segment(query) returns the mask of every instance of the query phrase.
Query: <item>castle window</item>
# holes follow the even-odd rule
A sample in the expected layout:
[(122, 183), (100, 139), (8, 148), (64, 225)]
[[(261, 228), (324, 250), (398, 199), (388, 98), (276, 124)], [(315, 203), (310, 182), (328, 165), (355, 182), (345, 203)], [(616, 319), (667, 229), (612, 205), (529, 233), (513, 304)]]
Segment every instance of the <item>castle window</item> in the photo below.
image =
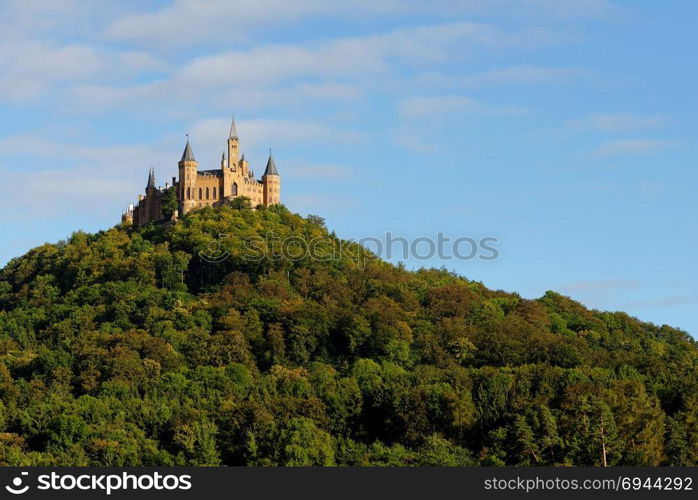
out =
[(191, 188), (188, 187), (187, 190), (187, 199), (191, 199)]
[[(199, 200), (203, 199), (203, 192), (202, 188), (199, 188)], [(201, 207), (201, 204), (200, 205)]]
[(238, 192), (238, 187), (237, 183), (233, 183), (232, 188), (232, 196), (237, 196)]
[(213, 197), (214, 201), (217, 197), (216, 198), (217, 193), (216, 191), (216, 187), (213, 187)]
[(210, 195), (209, 189), (207, 186), (206, 191), (206, 198), (208, 201), (209, 197), (209, 193)]

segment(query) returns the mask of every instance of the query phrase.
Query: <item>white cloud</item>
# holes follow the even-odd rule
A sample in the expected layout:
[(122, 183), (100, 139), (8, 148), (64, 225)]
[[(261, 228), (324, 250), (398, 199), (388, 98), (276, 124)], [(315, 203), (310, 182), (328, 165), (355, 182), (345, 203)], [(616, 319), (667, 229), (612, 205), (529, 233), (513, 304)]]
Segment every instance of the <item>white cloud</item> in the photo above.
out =
[(358, 200), (349, 196), (343, 195), (336, 195), (332, 196), (326, 195), (319, 195), (312, 193), (298, 193), (289, 195), (284, 197), (284, 203), (289, 206), (293, 207), (294, 211), (304, 214), (323, 214), (323, 216), (328, 216), (337, 214), (350, 212), (354, 213), (359, 206)]
[(397, 18), (416, 15), (438, 17), (452, 17), (476, 14), (493, 14), (515, 17), (532, 17), (538, 20), (566, 18), (604, 17), (618, 9), (608, 0), (492, 0), (485, 2), (479, 0), (433, 0), (426, 9), (423, 1), (417, 0), (233, 0), (175, 0), (160, 9), (150, 12), (138, 12), (119, 17), (107, 28), (104, 35), (107, 39), (133, 42), (147, 46), (168, 49), (207, 43), (212, 41), (236, 44), (247, 41), (258, 31), (280, 25), (286, 26), (304, 19), (321, 17), (360, 21), (368, 17), (386, 17)]
[(113, 82), (123, 81), (145, 71), (149, 72), (163, 70), (166, 66), (146, 53), (130, 51), (111, 52), (84, 45), (76, 44), (62, 45), (52, 42), (25, 39), (23, 40), (6, 40), (0, 43), (0, 99), (9, 100), (24, 100), (34, 98), (52, 88), (66, 84), (75, 84), (95, 79)]
[(672, 146), (674, 142), (668, 141), (663, 141), (644, 139), (627, 139), (625, 140), (613, 140), (604, 143), (591, 152), (596, 156), (612, 156), (628, 154), (642, 154), (651, 153), (663, 150)]
[(453, 22), (410, 28), (403, 28), (379, 34), (334, 39), (297, 45), (277, 44), (258, 46), (249, 49), (221, 52), (194, 58), (160, 80), (130, 85), (86, 84), (76, 86), (68, 93), (69, 101), (81, 109), (98, 110), (110, 107), (132, 106), (140, 109), (160, 106), (164, 102), (176, 102), (179, 112), (189, 107), (200, 111), (202, 106), (254, 110), (280, 107), (293, 109), (320, 98), (330, 103), (357, 100), (368, 89), (388, 89), (392, 82), (401, 82), (405, 71), (446, 65), (484, 48), (495, 49), (545, 43), (552, 35), (527, 30), (503, 31), (490, 26), (465, 22)]
[(181, 69), (173, 78), (181, 85), (209, 86), (270, 84), (292, 78), (336, 78), (366, 75), (367, 80), (399, 63), (416, 64), (432, 64), (445, 63), (462, 57), (476, 48), (489, 47), (515, 47), (521, 44), (534, 44), (546, 40), (549, 35), (541, 34), (537, 37), (529, 31), (506, 32), (490, 26), (465, 22), (457, 22), (399, 29), (381, 34), (335, 39), (303, 45), (278, 44), (255, 47), (248, 50), (229, 51), (195, 59)]
[(0, 176), (13, 185), (23, 186), (22, 190), (10, 190), (3, 195), (6, 209), (0, 217), (10, 219), (20, 215), (24, 217), (56, 217), (89, 205), (96, 214), (115, 214), (113, 221), (117, 222), (118, 211), (134, 201), (145, 185), (149, 164), (155, 166), (159, 175), (158, 180), (162, 185), (167, 181), (166, 173), (176, 173), (176, 153), (182, 144), (170, 144), (165, 141), (149, 145), (111, 146), (106, 147), (70, 144), (52, 141), (39, 136), (17, 136), (0, 140), (0, 156), (7, 159), (20, 154), (22, 158), (22, 169), (0, 165)]
[(693, 295), (673, 296), (660, 297), (647, 300), (638, 300), (627, 303), (624, 308), (644, 309), (663, 308), (687, 305), (698, 304), (698, 295), (692, 294)]
[(312, 0), (296, 0), (292, 2), (284, 0), (263, 0), (247, 1), (211, 0), (204, 2), (193, 0), (175, 0), (157, 11), (131, 14), (118, 18), (106, 29), (105, 36), (109, 39), (131, 41), (147, 45), (162, 46), (186, 46), (212, 40), (227, 40), (234, 43), (244, 39), (253, 28), (277, 23), (284, 19), (289, 23), (303, 16), (331, 12), (334, 2), (319, 2)]
[(351, 176), (352, 170), (343, 166), (332, 164), (323, 164), (319, 165), (315, 164), (310, 165), (306, 164), (288, 164), (283, 168), (288, 175), (294, 177), (310, 177), (316, 179), (327, 179), (332, 180), (341, 179), (345, 179)]
[(602, 291), (617, 290), (633, 290), (638, 289), (642, 286), (639, 282), (632, 280), (602, 280), (598, 281), (581, 281), (565, 284), (558, 287), (561, 291), (573, 293), (590, 293)]
[(590, 76), (590, 71), (582, 68), (549, 67), (530, 65), (523, 65), (491, 70), (478, 74), (464, 77), (462, 80), (464, 84), (476, 85), (493, 84), (526, 84), (553, 83), (586, 77)]
[(494, 114), (522, 114), (534, 112), (535, 110), (529, 108), (512, 106), (493, 106), (465, 96), (459, 95), (439, 95), (437, 96), (416, 96), (410, 97), (398, 102), (397, 107), (398, 111), (404, 118), (411, 119), (415, 119), (429, 117), (435, 118), (450, 115), (475, 114), (481, 113)]
[(474, 99), (458, 95), (447, 95), (443, 96), (423, 97), (410, 97), (398, 103), (398, 110), (400, 114), (408, 118), (417, 118), (428, 116), (448, 114), (479, 113), (486, 111), (489, 108), (484, 104)]
[(606, 132), (621, 132), (649, 128), (654, 128), (662, 126), (668, 122), (668, 118), (663, 115), (643, 115), (628, 113), (591, 113), (582, 118), (568, 121), (568, 126), (579, 129), (589, 129), (598, 130)]
[(392, 137), (393, 141), (412, 151), (420, 153), (430, 153), (437, 149), (437, 145), (441, 138), (441, 132), (447, 128), (462, 127), (469, 122), (464, 118), (470, 115), (505, 116), (514, 117), (518, 115), (525, 115), (537, 112), (531, 108), (512, 106), (496, 106), (462, 95), (447, 94), (432, 96), (414, 96), (399, 100), (396, 106), (400, 122)]
[(3, 70), (0, 74), (0, 94), (6, 99), (21, 99), (35, 97), (51, 84), (74, 81), (78, 81), (92, 75), (103, 68), (103, 63), (94, 50), (88, 47), (75, 45), (61, 46), (54, 44), (30, 40), (5, 42), (0, 45), (0, 66)]
[(530, 65), (519, 65), (492, 69), (481, 72), (469, 74), (435, 71), (430, 68), (426, 68), (412, 77), (399, 80), (394, 84), (395, 88), (404, 91), (416, 91), (436, 93), (459, 93), (467, 89), (478, 89), (483, 88), (490, 89), (496, 86), (508, 86), (512, 87), (554, 85), (584, 81), (594, 81), (599, 78), (594, 72), (588, 69), (576, 67), (554, 67)]
[(618, 298), (630, 294), (641, 292), (643, 289), (643, 284), (635, 280), (621, 279), (604, 279), (600, 280), (586, 280), (563, 284), (554, 288), (591, 307), (603, 309), (607, 309), (618, 302)]
[[(244, 148), (255, 149), (284, 144), (306, 144), (310, 145), (328, 141), (339, 142), (354, 142), (362, 140), (363, 136), (357, 132), (342, 130), (320, 122), (286, 119), (255, 119), (253, 120), (236, 120), (238, 129)], [(213, 118), (199, 121), (194, 124), (191, 129), (192, 145), (204, 149), (211, 149), (218, 150), (224, 146), (230, 124), (230, 118), (223, 119)]]
[(4, 19), (2, 35), (2, 39), (17, 38), (24, 39), (32, 37), (46, 39), (50, 36), (64, 35), (77, 36), (93, 34), (95, 29), (101, 30), (103, 23), (111, 23), (115, 18), (124, 13), (127, 8), (126, 2), (106, 2), (98, 0), (4, 0), (0, 4), (0, 19)]
[[(529, 23), (504, 29), (458, 20), (471, 13), (523, 16), (531, 12), (568, 16), (596, 15), (612, 7), (606, 0), (568, 0), (563, 8), (548, 0), (438, 0), (430, 4), (428, 17), (422, 2), (415, 0), (299, 0), (292, 2), (285, 0), (175, 0), (149, 12), (143, 4), (124, 2), (105, 4), (96, 0), (38, 0), (34, 2), (7, 0), (0, 5), (0, 17), (11, 20), (0, 45), (0, 100), (32, 99), (56, 90), (53, 101), (71, 109), (103, 111), (111, 106), (144, 105), (177, 99), (180, 106), (201, 105), (202, 99), (221, 99), (228, 107), (237, 100), (250, 107), (276, 104), (293, 107), (314, 98), (335, 101), (358, 99), (368, 86), (390, 85), (390, 80), (398, 81), (400, 67), (414, 73), (486, 50), (529, 48), (568, 39), (568, 34)], [(271, 35), (263, 38), (265, 45), (258, 45), (256, 33), (277, 23), (285, 27), (309, 17), (365, 20), (385, 16), (404, 22), (418, 14), (424, 24), (370, 35), (320, 40), (309, 37), (294, 44), (281, 43)], [(180, 63), (178, 69), (169, 67), (152, 49), (159, 44), (170, 49), (183, 45), (187, 47), (214, 39), (208, 55)], [(479, 76), (482, 81), (542, 78), (541, 69), (521, 67)], [(145, 50), (125, 50), (123, 45), (110, 45), (111, 41), (143, 43)], [(281, 98), (275, 84), (290, 88), (287, 99)], [(244, 44), (236, 43), (250, 33), (256, 35)], [(94, 36), (106, 24), (101, 39)], [(59, 43), (57, 39), (72, 39), (71, 43)], [(148, 72), (149, 78), (134, 78)], [(243, 93), (250, 98), (234, 97)]]

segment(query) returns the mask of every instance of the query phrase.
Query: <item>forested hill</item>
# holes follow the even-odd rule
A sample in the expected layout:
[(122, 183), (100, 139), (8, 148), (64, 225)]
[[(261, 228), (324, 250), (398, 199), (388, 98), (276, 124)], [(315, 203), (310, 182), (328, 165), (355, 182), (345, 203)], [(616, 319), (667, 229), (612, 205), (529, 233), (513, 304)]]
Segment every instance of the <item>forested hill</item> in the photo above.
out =
[[(93, 235), (78, 232), (59, 244), (45, 244), (8, 263), (0, 272), (0, 462), (4, 465), (539, 465), (698, 464), (698, 347), (685, 332), (638, 321), (623, 313), (592, 311), (553, 291), (538, 300), (525, 300), (441, 270), (408, 271), (378, 260), (330, 234), (319, 217), (304, 219), (281, 206), (254, 211), (241, 206), (195, 211), (174, 224), (136, 229), (121, 226)], [(290, 236), (315, 243), (314, 258), (278, 255), (279, 242)], [(249, 243), (264, 254), (251, 259)]]

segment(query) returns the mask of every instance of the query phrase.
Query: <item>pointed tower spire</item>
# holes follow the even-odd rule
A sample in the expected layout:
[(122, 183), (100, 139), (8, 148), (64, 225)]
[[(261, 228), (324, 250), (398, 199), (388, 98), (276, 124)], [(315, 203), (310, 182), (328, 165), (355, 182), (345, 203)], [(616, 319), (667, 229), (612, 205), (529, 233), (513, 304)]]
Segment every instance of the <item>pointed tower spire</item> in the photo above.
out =
[(147, 185), (146, 190), (151, 189), (155, 189), (155, 178), (154, 169), (151, 167), (149, 171), (148, 181)]
[(229, 137), (229, 139), (239, 139), (237, 132), (235, 120), (235, 118), (233, 114), (231, 125)]
[(270, 175), (274, 175), (278, 176), (279, 175), (275, 165), (275, 163), (273, 159), (272, 154), (271, 147), (269, 150), (269, 157), (264, 175), (265, 176)]
[(196, 161), (193, 154), (190, 144), (189, 139), (189, 134), (187, 134), (187, 140), (186, 144), (185, 149), (182, 156), (181, 161)]

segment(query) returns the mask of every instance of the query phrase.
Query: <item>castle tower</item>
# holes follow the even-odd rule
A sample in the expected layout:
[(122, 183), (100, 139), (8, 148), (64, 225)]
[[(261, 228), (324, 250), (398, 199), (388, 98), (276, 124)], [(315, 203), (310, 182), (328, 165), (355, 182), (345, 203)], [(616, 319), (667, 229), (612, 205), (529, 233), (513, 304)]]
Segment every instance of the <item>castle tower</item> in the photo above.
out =
[(181, 159), (178, 164), (179, 170), (179, 181), (180, 189), (179, 198), (180, 202), (179, 211), (180, 214), (185, 214), (195, 207), (194, 197), (194, 193), (197, 177), (198, 162), (196, 161), (191, 148), (188, 135), (187, 133), (187, 142)]
[(239, 170), (241, 173), (240, 175), (243, 177), (247, 177), (249, 174), (249, 163), (245, 158), (245, 156), (243, 152), (242, 156), (239, 161)]
[(223, 158), (221, 164), (222, 177), (221, 194), (221, 200), (234, 195), (233, 190), (234, 177), (238, 166), (239, 142), (239, 138), (237, 132), (235, 120), (233, 117), (227, 142), (227, 161)]
[(262, 176), (263, 190), (263, 199), (264, 205), (268, 206), (280, 203), (280, 179), (270, 148), (270, 152), (264, 175)]
[(145, 206), (146, 220), (157, 220), (159, 216), (159, 205), (156, 200), (157, 196), (156, 190), (157, 192), (154, 169), (151, 166), (145, 191), (146, 195), (145, 198), (146, 204)]
[(146, 194), (150, 191), (155, 190), (155, 178), (154, 169), (151, 167), (149, 170), (149, 174), (146, 189)]
[(237, 166), (239, 157), (239, 138), (237, 132), (235, 120), (233, 115), (228, 141), (227, 140), (228, 148), (228, 167), (233, 169)]

